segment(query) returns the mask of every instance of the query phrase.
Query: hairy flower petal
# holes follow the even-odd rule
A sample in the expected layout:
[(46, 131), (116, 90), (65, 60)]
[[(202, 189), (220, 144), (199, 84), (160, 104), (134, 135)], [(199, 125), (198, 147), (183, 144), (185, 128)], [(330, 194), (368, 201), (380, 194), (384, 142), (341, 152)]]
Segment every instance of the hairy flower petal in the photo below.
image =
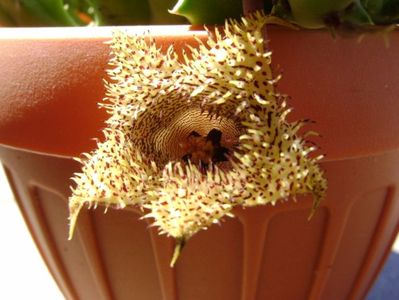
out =
[(72, 189), (72, 195), (69, 200), (70, 214), (70, 238), (71, 238), (79, 212), (85, 203), (90, 207), (100, 204), (119, 208), (123, 208), (128, 205), (141, 205), (148, 201), (146, 194), (157, 186), (156, 178), (158, 171), (155, 164), (145, 160), (123, 133), (117, 130), (110, 130), (108, 129), (104, 131), (106, 141), (102, 143), (98, 143), (98, 149), (91, 155), (87, 155), (83, 161), (84, 165), (82, 169), (82, 173), (77, 173), (73, 179), (76, 183), (76, 187)]
[(185, 167), (178, 163), (175, 164), (169, 163), (164, 169), (161, 180), (161, 185), (150, 194), (154, 199), (143, 206), (147, 208), (151, 211), (147, 216), (155, 219), (154, 225), (159, 226), (161, 234), (167, 234), (177, 238), (187, 239), (200, 230), (205, 229), (214, 223), (218, 223), (223, 216), (228, 215), (234, 204), (232, 189), (233, 185), (232, 179), (222, 175), (224, 173), (215, 167), (212, 171), (208, 171), (207, 174), (202, 174), (196, 167), (189, 165)]
[[(276, 84), (281, 76), (274, 76), (271, 66), (272, 53), (267, 50), (262, 31), (263, 25), (274, 20), (260, 13), (256, 13), (239, 21), (228, 21), (223, 31), (213, 30), (205, 43), (200, 41), (197, 48), (187, 48), (181, 63), (172, 47), (162, 52), (151, 37), (130, 36), (122, 32), (116, 32), (111, 45), (112, 54), (110, 75), (111, 81), (106, 83), (107, 95), (102, 105), (111, 116), (106, 122), (105, 141), (98, 144), (98, 148), (81, 159), (83, 172), (75, 175), (76, 186), (70, 199), (71, 233), (79, 211), (85, 203), (117, 206), (138, 205), (146, 211), (145, 218), (152, 218), (160, 233), (176, 238), (178, 254), (187, 239), (199, 231), (207, 228), (225, 216), (231, 216), (231, 209), (236, 205), (250, 206), (267, 204), (299, 194), (311, 193), (314, 197), (313, 212), (326, 193), (327, 183), (317, 163), (323, 157), (312, 155), (316, 148), (308, 144), (305, 137), (313, 132), (300, 135), (299, 131), (306, 122), (287, 122), (287, 116), (290, 111), (286, 104), (286, 97), (276, 92)], [(202, 167), (182, 158), (189, 147), (185, 142), (193, 131), (200, 140), (213, 130), (222, 134), (218, 145), (228, 156)], [(209, 154), (215, 150), (207, 146)]]

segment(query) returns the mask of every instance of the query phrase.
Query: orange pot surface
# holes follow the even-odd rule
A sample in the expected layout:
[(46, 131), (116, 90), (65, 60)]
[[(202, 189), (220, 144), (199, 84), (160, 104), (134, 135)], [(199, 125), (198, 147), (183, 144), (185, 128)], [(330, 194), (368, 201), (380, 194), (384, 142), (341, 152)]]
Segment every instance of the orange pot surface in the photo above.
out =
[[(67, 224), (70, 178), (79, 168), (78, 163), (69, 158), (52, 156), (73, 156), (96, 147), (93, 138), (101, 138), (106, 114), (96, 106), (104, 96), (103, 81), (109, 56), (109, 46), (103, 43), (110, 39), (112, 28), (60, 28), (56, 29), (0, 29), (0, 143), (8, 147), (0, 147), (0, 156), (22, 213), (33, 237), (50, 271), (67, 299), (222, 300), (261, 300), (268, 299), (297, 300), (363, 299), (381, 267), (397, 233), (399, 216), (399, 198), (397, 192), (399, 185), (399, 85), (397, 81), (399, 70), (399, 32), (392, 33), (388, 49), (380, 36), (369, 36), (359, 44), (356, 39), (333, 39), (328, 33), (320, 31), (292, 31), (285, 29), (269, 29), (275, 70), (284, 73), (279, 90), (293, 97), (289, 104), (295, 108), (291, 118), (310, 118), (318, 123), (308, 126), (324, 135), (317, 142), (328, 156), (322, 163), (329, 183), (328, 194), (310, 223), (307, 218), (311, 204), (311, 197), (260, 207), (235, 210), (237, 217), (199, 233), (190, 240), (174, 269), (168, 266), (173, 250), (173, 241), (157, 234), (133, 209), (111, 210), (105, 216), (100, 208), (94, 211), (84, 210), (81, 214), (74, 239), (67, 241)], [(189, 32), (186, 26), (156, 28), (154, 33), (159, 44), (165, 46), (173, 42), (179, 51), (188, 43), (195, 44), (193, 34), (204, 37), (205, 32)], [(135, 27), (128, 29), (139, 34), (145, 29)]]
[[(291, 118), (309, 118), (317, 122), (307, 129), (316, 129), (324, 138), (316, 140), (329, 160), (363, 156), (393, 150), (399, 146), (399, 106), (397, 77), (399, 73), (399, 32), (393, 32), (390, 37), (390, 46), (386, 47), (381, 35), (366, 36), (362, 42), (354, 38), (333, 38), (329, 33), (322, 31), (296, 31), (272, 28), (268, 31), (276, 74), (281, 72), (283, 76), (279, 86), (280, 92), (290, 95), (292, 99), (289, 104), (295, 108)], [(98, 108), (97, 104), (104, 96), (103, 80), (106, 76), (106, 72), (109, 55), (109, 46), (103, 42), (110, 40), (112, 28), (0, 29), (0, 144), (57, 155), (72, 156), (89, 151), (95, 147), (94, 138), (102, 138), (101, 130), (107, 117), (105, 111)], [(178, 51), (188, 43), (194, 45), (193, 35), (205, 36), (204, 32), (189, 31), (187, 26), (151, 27), (158, 43), (165, 47), (173, 42)], [(126, 27), (134, 34), (142, 33), (147, 27)]]

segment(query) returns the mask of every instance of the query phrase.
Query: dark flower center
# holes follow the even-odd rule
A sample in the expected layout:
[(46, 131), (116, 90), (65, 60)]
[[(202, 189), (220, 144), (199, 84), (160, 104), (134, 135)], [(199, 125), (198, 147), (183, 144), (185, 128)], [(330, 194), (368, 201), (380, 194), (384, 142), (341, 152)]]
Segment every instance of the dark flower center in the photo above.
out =
[(235, 120), (211, 116), (197, 108), (192, 108), (176, 113), (168, 122), (156, 124), (150, 129), (145, 129), (150, 133), (144, 139), (138, 130), (133, 131), (138, 133), (136, 144), (142, 144), (143, 149), (141, 152), (146, 154), (160, 166), (165, 165), (169, 162), (174, 161), (180, 161), (184, 164), (190, 163), (195, 166), (202, 166), (198, 169), (207, 169), (208, 166), (217, 164), (219, 168), (227, 169), (231, 168), (230, 159), (233, 155), (239, 141), (239, 137), (242, 133), (242, 129)]
[(211, 129), (206, 136), (201, 136), (197, 131), (192, 131), (181, 145), (185, 154), (182, 156), (182, 160), (186, 163), (190, 162), (193, 164), (198, 166), (201, 171), (205, 171), (211, 163), (214, 165), (219, 164), (217, 163), (228, 161), (229, 149), (222, 145), (222, 131), (215, 128)]

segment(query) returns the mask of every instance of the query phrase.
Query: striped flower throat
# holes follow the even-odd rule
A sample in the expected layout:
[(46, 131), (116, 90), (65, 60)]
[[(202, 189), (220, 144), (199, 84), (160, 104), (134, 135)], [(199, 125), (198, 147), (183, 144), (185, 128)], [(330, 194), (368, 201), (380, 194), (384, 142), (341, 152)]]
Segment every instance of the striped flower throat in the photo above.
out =
[(73, 178), (76, 183), (69, 200), (71, 236), (79, 212), (85, 204), (94, 205), (101, 204), (114, 207), (139, 206), (144, 212), (143, 218), (147, 218), (159, 229), (159, 233), (174, 237), (177, 242), (173, 265), (182, 246), (191, 236), (228, 216), (233, 216), (232, 209), (236, 206), (253, 206), (271, 203), (308, 193), (314, 195), (312, 214), (325, 194), (327, 183), (317, 162), (323, 157), (313, 153), (317, 148), (306, 139), (314, 132), (299, 133), (306, 122), (299, 121), (288, 122), (287, 117), (291, 110), (287, 105), (285, 96), (277, 92), (276, 85), (280, 77), (273, 75), (271, 68), (271, 52), (267, 51), (261, 28), (271, 19), (260, 12), (239, 21), (228, 21), (222, 33), (217, 30), (209, 34), (207, 42), (200, 42), (196, 48), (188, 48), (181, 61), (172, 46), (165, 51), (158, 49), (152, 37), (132, 36), (122, 32), (116, 32), (111, 43), (112, 56), (109, 73), (110, 81), (106, 83), (107, 95), (101, 105), (110, 114), (104, 130), (105, 140), (98, 143), (97, 149), (81, 158), (82, 171)]

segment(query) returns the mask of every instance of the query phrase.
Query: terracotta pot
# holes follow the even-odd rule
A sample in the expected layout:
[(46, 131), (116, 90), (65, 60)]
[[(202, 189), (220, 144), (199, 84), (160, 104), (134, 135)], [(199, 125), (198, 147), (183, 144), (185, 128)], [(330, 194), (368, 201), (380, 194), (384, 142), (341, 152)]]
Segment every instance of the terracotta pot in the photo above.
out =
[[(311, 199), (306, 197), (276, 205), (235, 211), (239, 218), (226, 220), (221, 227), (215, 226), (192, 237), (174, 270), (169, 265), (173, 244), (170, 239), (160, 237), (141, 220), (133, 209), (111, 210), (104, 215), (102, 209), (82, 212), (73, 241), (67, 241), (68, 221), (67, 200), (71, 183), (69, 179), (80, 166), (70, 158), (95, 147), (94, 138), (100, 138), (106, 114), (97, 108), (97, 102), (104, 97), (103, 80), (109, 54), (108, 45), (102, 43), (110, 37), (111, 28), (60, 28), (56, 29), (0, 29), (0, 141), (2, 145), (0, 155), (23, 216), (48, 267), (67, 299), (182, 299), (187, 300), (262, 299), (363, 299), (389, 252), (399, 224), (399, 201), (397, 191), (399, 180), (399, 109), (397, 75), (399, 71), (399, 32), (392, 33), (390, 47), (386, 48), (380, 36), (370, 36), (360, 43), (355, 39), (334, 39), (325, 31), (299, 32), (282, 29), (269, 29), (275, 69), (284, 73), (279, 90), (293, 97), (289, 104), (295, 108), (292, 118), (308, 118), (318, 121), (312, 127), (324, 136), (317, 141), (327, 155), (322, 164), (329, 182), (328, 196), (313, 219), (307, 222)], [(181, 26), (154, 30), (157, 42), (164, 45), (173, 42), (179, 50), (186, 43), (196, 44), (187, 28)]]

